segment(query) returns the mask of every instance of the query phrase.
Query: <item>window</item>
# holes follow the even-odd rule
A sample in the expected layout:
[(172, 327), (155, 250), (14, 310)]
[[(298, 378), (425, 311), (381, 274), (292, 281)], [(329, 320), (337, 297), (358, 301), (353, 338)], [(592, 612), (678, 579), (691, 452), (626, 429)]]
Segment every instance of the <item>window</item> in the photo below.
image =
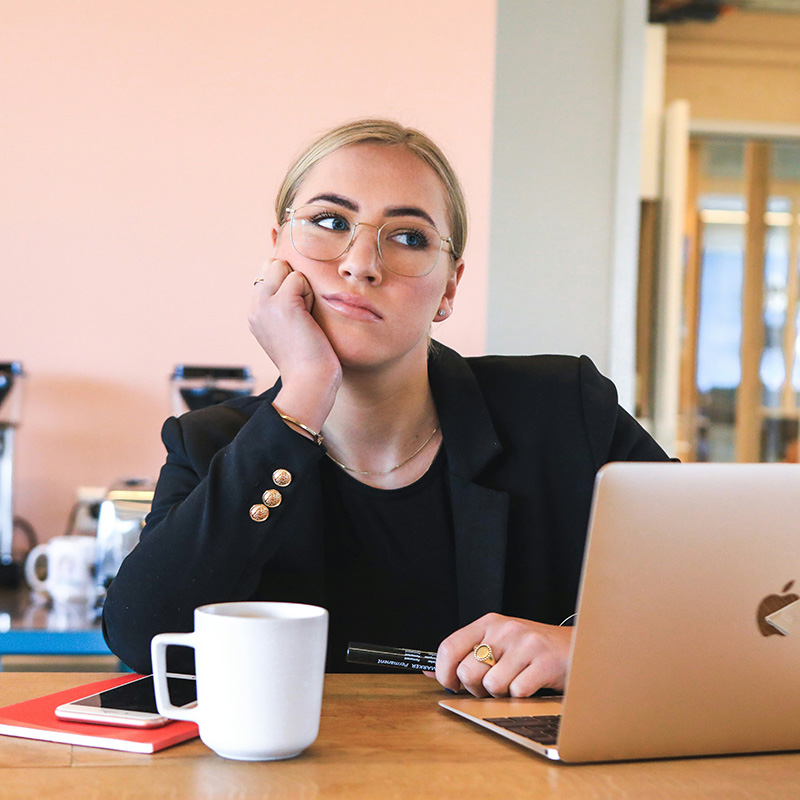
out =
[(690, 459), (716, 461), (797, 461), (798, 420), (800, 416), (800, 260), (798, 252), (800, 201), (800, 142), (752, 140), (704, 136), (692, 138), (692, 148), (689, 206), (697, 216), (693, 229), (687, 230), (687, 253), (696, 252), (696, 270), (687, 258), (685, 305), (686, 318), (696, 318), (696, 326), (686, 325), (686, 331), (696, 330), (696, 341), (684, 341), (684, 350), (691, 355), (682, 362), (691, 389), (681, 394), (682, 431), (690, 446)]

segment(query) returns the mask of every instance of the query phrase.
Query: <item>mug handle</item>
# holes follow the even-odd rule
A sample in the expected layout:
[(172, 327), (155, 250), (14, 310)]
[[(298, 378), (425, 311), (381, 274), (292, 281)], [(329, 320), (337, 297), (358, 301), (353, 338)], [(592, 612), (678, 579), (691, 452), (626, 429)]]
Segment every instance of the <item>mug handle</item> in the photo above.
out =
[(25, 576), (30, 587), (36, 591), (47, 592), (46, 583), (38, 578), (36, 574), (35, 566), (38, 559), (43, 553), (46, 556), (48, 546), (46, 542), (34, 547), (27, 556), (25, 563)]
[(195, 633), (164, 633), (155, 635), (151, 642), (151, 654), (154, 685), (157, 709), (162, 716), (172, 719), (198, 722), (198, 715), (197, 706), (189, 708), (175, 706), (170, 702), (167, 681), (166, 650), (169, 645), (175, 645), (195, 648), (193, 641), (195, 637)]

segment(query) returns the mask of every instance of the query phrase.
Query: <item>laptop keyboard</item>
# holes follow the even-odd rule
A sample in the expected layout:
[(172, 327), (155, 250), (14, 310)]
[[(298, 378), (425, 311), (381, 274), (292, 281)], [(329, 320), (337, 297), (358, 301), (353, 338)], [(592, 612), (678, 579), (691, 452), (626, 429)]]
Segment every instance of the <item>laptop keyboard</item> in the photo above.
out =
[(537, 742), (544, 745), (555, 745), (557, 741), (559, 724), (561, 719), (559, 715), (546, 715), (542, 716), (503, 717), (493, 718), (485, 718), (485, 721)]

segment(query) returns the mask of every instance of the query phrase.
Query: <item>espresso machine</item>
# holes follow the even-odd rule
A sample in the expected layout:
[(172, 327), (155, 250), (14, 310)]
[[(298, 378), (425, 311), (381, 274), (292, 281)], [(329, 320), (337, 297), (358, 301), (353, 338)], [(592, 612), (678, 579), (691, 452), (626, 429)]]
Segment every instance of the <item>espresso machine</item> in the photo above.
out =
[(246, 367), (233, 367), (177, 365), (171, 377), (173, 413), (177, 416), (188, 411), (203, 408), (231, 399), (252, 394), (254, 382), (250, 369)]
[(14, 525), (13, 500), (13, 468), (14, 434), (20, 419), (22, 396), (22, 380), (24, 375), (20, 361), (0, 362), (0, 586), (16, 586), (21, 578), (20, 565), (14, 562), (12, 552)]

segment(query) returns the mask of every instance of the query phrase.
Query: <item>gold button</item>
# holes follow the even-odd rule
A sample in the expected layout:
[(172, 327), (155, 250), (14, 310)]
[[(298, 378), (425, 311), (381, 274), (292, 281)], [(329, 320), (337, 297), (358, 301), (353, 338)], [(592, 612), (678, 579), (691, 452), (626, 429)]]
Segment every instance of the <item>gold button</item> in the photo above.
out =
[(273, 482), (280, 487), (288, 486), (292, 480), (292, 475), (288, 470), (280, 468), (274, 471), (272, 475)]
[(255, 522), (263, 522), (269, 517), (269, 509), (266, 505), (256, 504), (250, 507), (249, 515)]
[(280, 505), (282, 498), (281, 493), (276, 489), (270, 489), (265, 491), (262, 498), (264, 504), (269, 508), (274, 508)]

